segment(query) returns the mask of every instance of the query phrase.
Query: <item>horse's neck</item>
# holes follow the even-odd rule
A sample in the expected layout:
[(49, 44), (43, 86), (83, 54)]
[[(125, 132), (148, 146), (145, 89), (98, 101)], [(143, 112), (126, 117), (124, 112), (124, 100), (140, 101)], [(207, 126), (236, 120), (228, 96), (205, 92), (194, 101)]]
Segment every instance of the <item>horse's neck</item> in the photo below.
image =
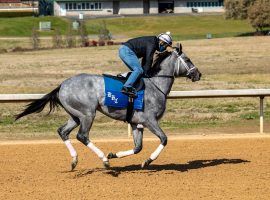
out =
[[(172, 87), (174, 80), (173, 75), (174, 75), (173, 69), (170, 69), (169, 67), (164, 69), (167, 69), (165, 70), (161, 70), (153, 77), (151, 79), (158, 88), (166, 95), (168, 95)], [(162, 77), (163, 76), (171, 76), (173, 77)]]

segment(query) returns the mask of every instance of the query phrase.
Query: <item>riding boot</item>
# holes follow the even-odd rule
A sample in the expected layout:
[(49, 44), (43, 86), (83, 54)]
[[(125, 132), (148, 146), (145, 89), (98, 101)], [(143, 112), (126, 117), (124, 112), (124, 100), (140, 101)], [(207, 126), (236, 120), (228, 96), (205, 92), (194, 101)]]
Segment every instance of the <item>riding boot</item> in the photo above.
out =
[(129, 87), (123, 86), (122, 90), (121, 91), (122, 93), (127, 95), (127, 96), (135, 98), (133, 97), (137, 97), (137, 92), (135, 88), (131, 87)]

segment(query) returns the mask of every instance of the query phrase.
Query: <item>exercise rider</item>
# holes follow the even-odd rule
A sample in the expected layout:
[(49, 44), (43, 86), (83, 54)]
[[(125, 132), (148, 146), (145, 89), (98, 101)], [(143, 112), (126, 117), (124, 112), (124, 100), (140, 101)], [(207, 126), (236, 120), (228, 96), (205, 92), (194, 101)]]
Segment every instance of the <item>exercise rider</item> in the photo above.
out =
[[(147, 73), (151, 66), (152, 66), (153, 58), (155, 51), (163, 52), (167, 47), (172, 45), (172, 39), (169, 32), (165, 32), (167, 33), (162, 33), (157, 36), (147, 36), (131, 39), (124, 43), (119, 49), (119, 56), (122, 60), (132, 72), (128, 79), (125, 83), (121, 91), (123, 93), (129, 96), (134, 97), (138, 94), (137, 93), (134, 87), (134, 83), (140, 78), (144, 75), (147, 77)], [(139, 60), (142, 57), (142, 65)]]

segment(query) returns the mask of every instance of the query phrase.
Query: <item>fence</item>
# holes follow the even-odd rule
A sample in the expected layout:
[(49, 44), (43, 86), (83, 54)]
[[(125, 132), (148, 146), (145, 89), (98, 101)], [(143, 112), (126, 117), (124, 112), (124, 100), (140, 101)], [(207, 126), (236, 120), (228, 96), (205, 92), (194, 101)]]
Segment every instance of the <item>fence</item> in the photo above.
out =
[[(195, 98), (215, 98), (236, 97), (259, 97), (260, 99), (259, 103), (260, 102), (259, 106), (260, 110), (260, 133), (264, 132), (263, 128), (264, 126), (264, 98), (268, 96), (270, 96), (270, 89), (239, 89), (235, 90), (208, 90), (186, 91), (171, 91), (169, 95), (168, 94), (168, 99), (174, 99)], [(40, 98), (45, 95), (43, 94), (0, 94), (0, 103), (24, 102), (32, 101)], [(131, 129), (129, 125), (128, 127), (128, 134), (130, 137), (131, 133)]]

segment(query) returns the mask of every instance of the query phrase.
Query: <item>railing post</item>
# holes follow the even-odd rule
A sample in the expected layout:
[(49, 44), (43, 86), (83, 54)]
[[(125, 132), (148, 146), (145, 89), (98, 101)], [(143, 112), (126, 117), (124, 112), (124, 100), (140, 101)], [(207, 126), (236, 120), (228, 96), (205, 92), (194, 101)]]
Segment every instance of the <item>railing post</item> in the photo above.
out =
[(132, 133), (131, 128), (131, 126), (128, 122), (128, 137), (131, 137)]
[(263, 109), (264, 103), (263, 105), (264, 96), (260, 96), (260, 133), (263, 133), (264, 132), (263, 127), (264, 129), (264, 118), (263, 120), (264, 116), (264, 107)]

